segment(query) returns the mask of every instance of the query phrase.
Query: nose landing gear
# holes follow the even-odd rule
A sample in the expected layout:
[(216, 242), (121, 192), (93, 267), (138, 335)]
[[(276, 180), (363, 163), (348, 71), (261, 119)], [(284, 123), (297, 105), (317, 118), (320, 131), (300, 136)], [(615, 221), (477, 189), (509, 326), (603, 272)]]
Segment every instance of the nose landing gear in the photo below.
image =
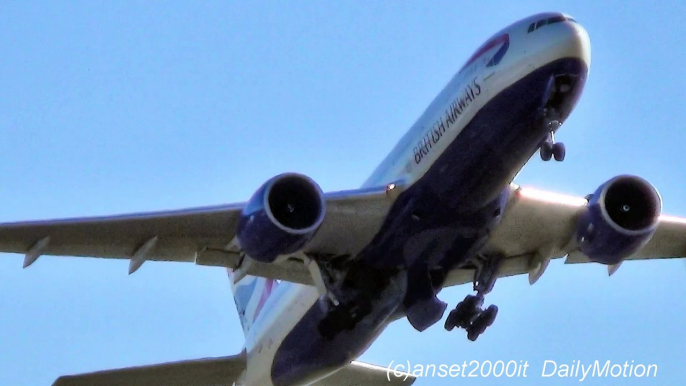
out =
[(560, 111), (560, 107), (565, 105), (565, 100), (568, 96), (572, 92), (577, 79), (575, 76), (567, 74), (551, 76), (542, 95), (541, 107), (539, 111), (539, 119), (548, 131), (546, 138), (540, 143), (540, 155), (543, 161), (548, 161), (552, 158), (559, 162), (564, 161), (566, 151), (563, 143), (555, 143), (554, 134), (562, 124), (563, 117)]
[(474, 288), (478, 293), (475, 295), (469, 295), (452, 310), (447, 318), (444, 326), (447, 331), (452, 331), (455, 327), (464, 328), (467, 332), (467, 336), (470, 341), (475, 341), (494, 321), (498, 312), (498, 307), (492, 304), (484, 310), (482, 308), (484, 301), (484, 295), (490, 292), (494, 285), (497, 278), (497, 272), (503, 257), (498, 256), (493, 256), (495, 257), (485, 258), (478, 268), (475, 275)]
[(552, 121), (549, 125), (556, 128), (549, 132), (546, 138), (542, 143), (540, 147), (540, 156), (543, 161), (548, 161), (552, 158), (559, 162), (563, 161), (565, 157), (566, 153), (566, 149), (563, 143), (559, 142), (556, 143), (554, 139), (554, 130), (558, 128), (560, 125), (559, 121)]

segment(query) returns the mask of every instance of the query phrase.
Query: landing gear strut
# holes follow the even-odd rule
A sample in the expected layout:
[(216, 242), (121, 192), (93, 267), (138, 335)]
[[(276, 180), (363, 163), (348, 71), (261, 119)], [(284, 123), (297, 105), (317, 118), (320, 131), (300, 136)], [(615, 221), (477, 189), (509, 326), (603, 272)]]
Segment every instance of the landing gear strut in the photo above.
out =
[(469, 340), (474, 341), (493, 323), (498, 312), (498, 307), (492, 304), (484, 310), (482, 307), (484, 302), (484, 296), (491, 291), (497, 278), (497, 274), (502, 260), (502, 256), (494, 256), (492, 257), (485, 257), (476, 262), (478, 267), (474, 279), (474, 289), (478, 293), (475, 295), (469, 295), (452, 310), (447, 318), (444, 326), (446, 330), (451, 331), (456, 327), (465, 329)]

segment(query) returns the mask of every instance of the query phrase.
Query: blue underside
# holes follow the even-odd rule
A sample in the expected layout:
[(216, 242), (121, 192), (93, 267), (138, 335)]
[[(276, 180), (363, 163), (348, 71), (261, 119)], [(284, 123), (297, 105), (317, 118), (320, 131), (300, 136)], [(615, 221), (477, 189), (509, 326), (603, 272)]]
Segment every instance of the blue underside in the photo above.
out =
[(504, 192), (516, 174), (536, 151), (548, 131), (541, 123), (540, 113), (551, 77), (558, 75), (572, 75), (576, 81), (573, 90), (557, 101), (555, 106), (561, 117), (566, 118), (578, 100), (587, 72), (586, 64), (576, 59), (561, 59), (538, 69), (499, 94), (485, 105), (420, 180), (398, 197), (379, 232), (358, 257), (358, 261), (371, 268), (385, 270), (390, 268), (405, 267), (407, 274), (401, 281), (405, 285), (401, 299), (392, 293), (377, 295), (373, 301), (373, 311), (351, 330), (341, 330), (333, 339), (325, 340), (319, 333), (317, 327), (326, 314), (316, 303), (286, 338), (278, 350), (272, 369), (274, 385), (283, 386), (299, 382), (314, 371), (341, 366), (360, 355), (383, 329), (394, 313), (405, 312), (406, 306), (433, 293), (431, 289), (413, 284), (419, 282), (413, 275), (427, 275), (427, 272), (437, 273), (438, 281), (434, 278), (433, 285), (440, 288), (445, 273), (468, 262), (484, 244), (492, 227), (497, 224), (506, 200)]

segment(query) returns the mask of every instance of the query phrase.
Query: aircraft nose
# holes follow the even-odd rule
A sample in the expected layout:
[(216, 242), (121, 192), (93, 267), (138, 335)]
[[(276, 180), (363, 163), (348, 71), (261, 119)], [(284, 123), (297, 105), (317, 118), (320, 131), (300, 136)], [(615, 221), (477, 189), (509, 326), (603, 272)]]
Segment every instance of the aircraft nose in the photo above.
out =
[(583, 61), (590, 70), (591, 58), (591, 48), (589, 36), (586, 30), (577, 22), (572, 17), (567, 17), (563, 27), (559, 29), (561, 35), (557, 43), (562, 50), (565, 57), (577, 58)]

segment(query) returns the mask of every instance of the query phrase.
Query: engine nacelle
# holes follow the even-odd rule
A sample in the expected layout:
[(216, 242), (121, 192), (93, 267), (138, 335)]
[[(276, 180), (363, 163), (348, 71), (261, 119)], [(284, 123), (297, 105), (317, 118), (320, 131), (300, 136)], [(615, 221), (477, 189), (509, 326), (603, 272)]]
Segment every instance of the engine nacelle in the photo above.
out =
[(301, 249), (312, 238), (323, 222), (325, 214), (325, 203), (321, 189), (313, 180), (303, 175), (292, 173), (287, 173), (276, 176), (264, 183), (253, 195), (244, 208), (237, 227), (237, 238), (243, 251), (250, 257), (261, 262), (273, 262), (278, 255), (293, 253)]
[(620, 263), (623, 259), (638, 251), (650, 240), (656, 230), (662, 207), (661, 199), (656, 189), (647, 181), (639, 177), (626, 175), (621, 175), (613, 178), (600, 186), (590, 199), (587, 209), (580, 217), (577, 224), (576, 239), (579, 243), (579, 249), (593, 261), (608, 265)]

